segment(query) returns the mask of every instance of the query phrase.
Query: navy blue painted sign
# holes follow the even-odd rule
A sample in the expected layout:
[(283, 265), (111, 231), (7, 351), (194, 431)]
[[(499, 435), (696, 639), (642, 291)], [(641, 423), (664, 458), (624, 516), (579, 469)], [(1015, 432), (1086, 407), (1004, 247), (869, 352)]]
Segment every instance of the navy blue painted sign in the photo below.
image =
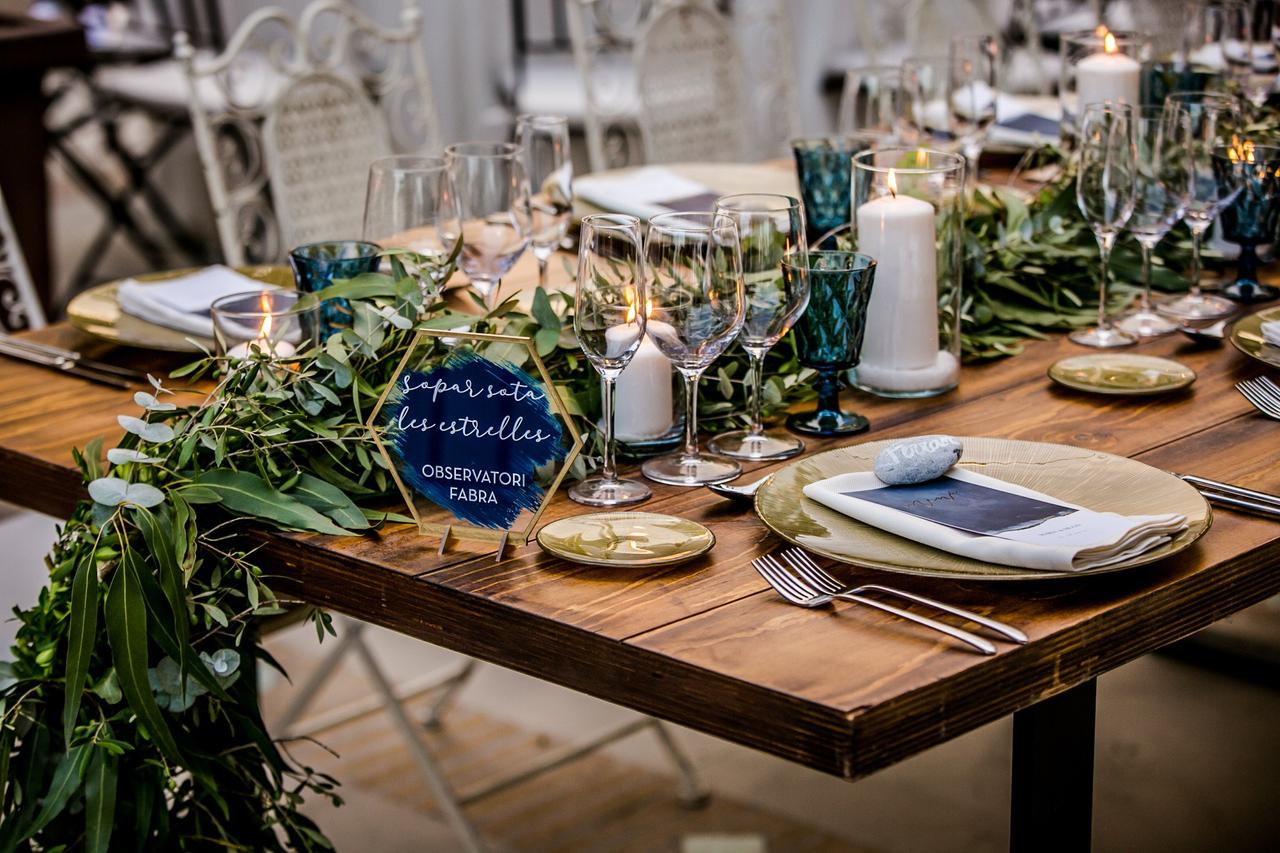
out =
[(566, 456), (561, 423), (555, 416), (540, 382), (513, 365), (491, 361), (470, 351), (458, 350), (443, 365), (427, 372), (409, 370), (401, 374), (386, 409), (388, 436), (399, 460), (402, 478), (410, 488), (467, 523), (491, 529), (510, 529), (523, 510), (537, 510), (546, 492), (533, 478), (535, 468)]

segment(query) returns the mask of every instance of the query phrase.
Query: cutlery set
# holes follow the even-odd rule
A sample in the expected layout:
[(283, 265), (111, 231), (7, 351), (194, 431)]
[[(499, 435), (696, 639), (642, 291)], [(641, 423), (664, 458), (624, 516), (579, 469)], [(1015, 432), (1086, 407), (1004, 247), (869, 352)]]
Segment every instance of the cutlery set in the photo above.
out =
[(147, 384), (147, 378), (143, 372), (85, 358), (77, 352), (0, 333), (0, 354), (105, 385), (122, 389)]

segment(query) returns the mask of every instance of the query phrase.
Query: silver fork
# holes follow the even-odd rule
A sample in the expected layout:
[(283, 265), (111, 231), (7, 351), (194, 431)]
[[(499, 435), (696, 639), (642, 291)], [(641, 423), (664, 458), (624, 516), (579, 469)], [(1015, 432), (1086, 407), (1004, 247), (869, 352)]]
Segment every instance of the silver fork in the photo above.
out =
[(932, 629), (968, 644), (986, 655), (995, 655), (996, 647), (987, 640), (969, 632), (864, 596), (846, 593), (832, 594), (821, 593), (793, 574), (769, 554), (752, 560), (752, 565), (771, 586), (787, 601), (802, 607), (815, 608), (829, 604), (835, 598), (855, 602), (899, 617)]
[(1271, 418), (1280, 420), (1280, 387), (1267, 378), (1262, 376), (1237, 383), (1235, 387), (1259, 412)]
[(834, 577), (817, 565), (810, 555), (802, 549), (794, 548), (783, 553), (783, 557), (799, 575), (823, 593), (832, 594), (864, 594), (868, 592), (877, 592), (898, 597), (960, 617), (985, 627), (1019, 644), (1028, 643), (1028, 637), (1019, 629), (994, 619), (923, 596), (898, 589), (877, 584), (854, 586), (842, 584)]

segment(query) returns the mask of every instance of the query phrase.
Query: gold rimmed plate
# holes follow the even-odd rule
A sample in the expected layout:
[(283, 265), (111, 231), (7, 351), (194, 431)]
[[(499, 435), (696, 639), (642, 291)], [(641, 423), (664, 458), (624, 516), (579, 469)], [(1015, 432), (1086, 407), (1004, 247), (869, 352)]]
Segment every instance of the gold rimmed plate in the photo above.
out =
[[(199, 352), (200, 348), (194, 340), (212, 352), (215, 343), (210, 339), (195, 338), (187, 333), (156, 324), (124, 313), (119, 306), (117, 292), (123, 279), (92, 287), (73, 298), (67, 307), (67, 317), (73, 326), (94, 336), (122, 345), (173, 352)], [(293, 287), (292, 271), (286, 266), (270, 265), (235, 267), (236, 271), (252, 279), (280, 287)], [(160, 282), (197, 272), (200, 268), (186, 268), (177, 270), (134, 276), (134, 280), (141, 282)]]
[(1049, 367), (1048, 375), (1053, 381), (1073, 389), (1093, 393), (1124, 396), (1143, 396), (1174, 392), (1190, 386), (1198, 376), (1191, 368), (1169, 359), (1131, 353), (1105, 352), (1063, 358)]
[(1163, 546), (1126, 561), (1096, 569), (1073, 572), (1030, 570), (990, 563), (944, 552), (874, 528), (834, 511), (802, 495), (805, 485), (842, 473), (872, 471), (875, 457), (890, 441), (877, 441), (828, 451), (792, 463), (776, 473), (756, 494), (756, 512), (765, 524), (785, 540), (840, 562), (898, 573), (940, 578), (999, 581), (1074, 578), (1125, 570), (1164, 559), (1190, 546), (1210, 527), (1212, 516), (1206, 500), (1190, 485), (1168, 473), (1128, 458), (1070, 446), (992, 438), (964, 437), (964, 451), (959, 466), (1098, 511), (1137, 514), (1180, 513), (1188, 518), (1187, 528)]
[(693, 521), (669, 515), (643, 512), (601, 512), (563, 518), (543, 526), (537, 534), (537, 542), (544, 551), (567, 560), (589, 565), (625, 568), (639, 568), (671, 565), (693, 559), (711, 550), (716, 538), (706, 526)]
[(1241, 318), (1233, 324), (1230, 334), (1231, 343), (1242, 353), (1274, 368), (1280, 368), (1280, 347), (1267, 343), (1263, 337), (1261, 326), (1263, 322), (1280, 321), (1280, 307), (1272, 307)]

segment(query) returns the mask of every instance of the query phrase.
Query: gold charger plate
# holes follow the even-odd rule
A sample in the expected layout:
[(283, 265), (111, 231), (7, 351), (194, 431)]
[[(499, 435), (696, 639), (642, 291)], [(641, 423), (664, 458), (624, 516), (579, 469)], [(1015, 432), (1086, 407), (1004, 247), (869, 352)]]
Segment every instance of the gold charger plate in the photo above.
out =
[(1072, 389), (1101, 394), (1127, 396), (1142, 396), (1166, 393), (1186, 388), (1198, 377), (1190, 367), (1168, 359), (1131, 353), (1104, 352), (1070, 357), (1059, 360), (1049, 367), (1048, 376), (1054, 381)]
[(642, 512), (600, 512), (560, 519), (543, 526), (537, 534), (537, 543), (547, 552), (565, 559), (590, 565), (628, 568), (666, 566), (692, 559), (708, 552), (715, 545), (715, 537), (708, 528), (696, 522), (668, 515)]
[[(190, 340), (191, 335), (132, 316), (121, 311), (116, 294), (122, 280), (117, 280), (92, 287), (73, 298), (67, 306), (67, 316), (73, 326), (90, 334), (117, 344), (149, 349), (176, 352), (199, 352), (200, 348)], [(293, 287), (292, 271), (286, 266), (272, 265), (235, 267), (236, 271), (256, 280), (282, 287)], [(185, 268), (176, 270), (133, 276), (138, 282), (159, 282), (196, 272), (201, 268)], [(214, 347), (213, 340), (194, 338), (211, 351)]]
[(1208, 504), (1193, 487), (1174, 476), (1131, 459), (1070, 446), (992, 438), (964, 437), (960, 466), (1099, 511), (1133, 514), (1180, 513), (1188, 518), (1188, 528), (1166, 545), (1123, 563), (1080, 572), (1058, 572), (1020, 569), (976, 560), (933, 549), (855, 521), (802, 495), (803, 486), (841, 473), (871, 471), (875, 457), (891, 441), (878, 441), (832, 450), (797, 461), (775, 473), (757, 493), (754, 505), (761, 520), (781, 537), (812, 552), (855, 565), (918, 576), (971, 580), (1040, 580), (1077, 577), (1120, 571), (1166, 558), (1191, 545), (1208, 529), (1213, 518)]
[(1272, 307), (1244, 317), (1234, 323), (1230, 335), (1231, 342), (1237, 349), (1246, 355), (1272, 367), (1280, 368), (1280, 347), (1266, 343), (1261, 330), (1261, 324), (1265, 321), (1280, 321), (1280, 307)]

